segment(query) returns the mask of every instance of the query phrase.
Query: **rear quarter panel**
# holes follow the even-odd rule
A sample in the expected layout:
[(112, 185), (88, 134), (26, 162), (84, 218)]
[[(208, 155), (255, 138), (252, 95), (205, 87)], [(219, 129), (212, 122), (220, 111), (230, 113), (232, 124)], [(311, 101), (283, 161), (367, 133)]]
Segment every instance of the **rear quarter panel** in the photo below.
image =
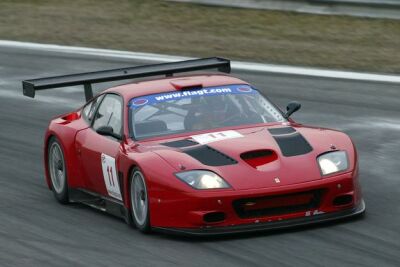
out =
[(49, 142), (52, 137), (56, 137), (62, 146), (66, 163), (68, 179), (68, 186), (71, 188), (84, 187), (85, 183), (81, 173), (81, 168), (80, 163), (77, 158), (77, 153), (80, 152), (76, 150), (75, 143), (75, 137), (78, 131), (88, 128), (87, 124), (80, 115), (80, 111), (66, 114), (56, 118), (51, 121), (45, 134), (44, 151), (44, 162), (46, 181), (51, 190), (51, 180), (49, 175), (48, 162), (48, 148)]

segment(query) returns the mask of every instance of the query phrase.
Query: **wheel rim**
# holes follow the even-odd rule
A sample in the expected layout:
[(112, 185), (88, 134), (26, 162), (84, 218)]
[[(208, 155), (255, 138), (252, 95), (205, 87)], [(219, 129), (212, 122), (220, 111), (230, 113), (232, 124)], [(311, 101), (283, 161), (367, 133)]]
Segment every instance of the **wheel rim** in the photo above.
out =
[(145, 184), (143, 175), (138, 171), (137, 171), (133, 174), (133, 178), (131, 184), (131, 205), (134, 217), (135, 217), (136, 222), (140, 225), (144, 225), (146, 221), (147, 217), (147, 211), (148, 207), (147, 202), (148, 202), (146, 185)]
[(63, 154), (59, 144), (55, 143), (53, 143), (49, 151), (49, 166), (51, 179), (54, 190), (58, 193), (60, 193), (63, 191), (65, 184), (65, 166)]

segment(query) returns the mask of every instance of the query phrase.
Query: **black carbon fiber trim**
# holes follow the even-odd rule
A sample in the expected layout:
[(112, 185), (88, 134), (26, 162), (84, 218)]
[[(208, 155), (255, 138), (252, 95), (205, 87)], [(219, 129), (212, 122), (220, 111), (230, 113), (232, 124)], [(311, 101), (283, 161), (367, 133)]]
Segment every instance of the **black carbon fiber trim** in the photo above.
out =
[(202, 164), (210, 166), (221, 166), (237, 164), (238, 162), (230, 157), (224, 154), (219, 151), (212, 148), (206, 145), (196, 147), (187, 149), (184, 152), (202, 163)]
[(283, 155), (287, 157), (294, 156), (302, 155), (311, 152), (313, 149), (304, 137), (292, 127), (284, 127), (278, 128), (267, 129), (274, 138), (279, 146)]
[(279, 135), (273, 136), (280, 148), (283, 155), (287, 157), (296, 156), (306, 154), (312, 151), (313, 149), (311, 146), (303, 136), (299, 133), (293, 133), (295, 134), (285, 135)]
[(272, 128), (267, 130), (273, 135), (277, 135), (288, 134), (294, 133), (297, 131), (294, 128), (290, 127), (285, 127), (281, 128)]
[(194, 141), (186, 139), (182, 139), (184, 140), (179, 140), (170, 142), (162, 143), (160, 144), (162, 145), (175, 148), (187, 147), (197, 145), (198, 143)]

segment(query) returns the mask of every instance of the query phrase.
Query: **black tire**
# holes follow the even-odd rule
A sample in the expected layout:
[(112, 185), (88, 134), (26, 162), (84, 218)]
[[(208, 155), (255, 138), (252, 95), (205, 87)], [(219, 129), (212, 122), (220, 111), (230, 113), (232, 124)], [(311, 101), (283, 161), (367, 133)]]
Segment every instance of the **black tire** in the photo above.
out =
[[(51, 188), (55, 197), (60, 203), (65, 204), (69, 203), (68, 186), (68, 177), (65, 158), (63, 149), (60, 143), (57, 138), (53, 136), (49, 140), (47, 149), (48, 155), (47, 159), (49, 176), (50, 176)], [(57, 159), (56, 153), (59, 157)]]
[[(129, 183), (130, 208), (129, 212), (131, 221), (134, 226), (143, 233), (147, 233), (151, 232), (150, 215), (150, 210), (149, 205), (147, 188), (145, 176), (137, 166), (132, 171), (130, 176)], [(142, 212), (139, 211), (142, 210)]]

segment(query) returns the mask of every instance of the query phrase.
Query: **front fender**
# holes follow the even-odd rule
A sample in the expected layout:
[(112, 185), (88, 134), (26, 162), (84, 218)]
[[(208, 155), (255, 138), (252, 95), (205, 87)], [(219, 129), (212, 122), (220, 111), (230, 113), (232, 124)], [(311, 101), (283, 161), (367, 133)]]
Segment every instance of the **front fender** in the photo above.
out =
[(130, 178), (133, 168), (136, 167), (140, 168), (145, 177), (148, 191), (151, 223), (154, 224), (163, 219), (157, 215), (163, 213), (159, 211), (160, 207), (159, 202), (163, 200), (166, 194), (170, 194), (177, 190), (177, 186), (176, 183), (181, 183), (173, 174), (177, 171), (162, 158), (154, 152), (149, 151), (147, 152), (131, 152), (121, 157), (120, 164), (120, 170), (123, 176), (123, 198), (125, 207), (131, 209), (130, 196)]

